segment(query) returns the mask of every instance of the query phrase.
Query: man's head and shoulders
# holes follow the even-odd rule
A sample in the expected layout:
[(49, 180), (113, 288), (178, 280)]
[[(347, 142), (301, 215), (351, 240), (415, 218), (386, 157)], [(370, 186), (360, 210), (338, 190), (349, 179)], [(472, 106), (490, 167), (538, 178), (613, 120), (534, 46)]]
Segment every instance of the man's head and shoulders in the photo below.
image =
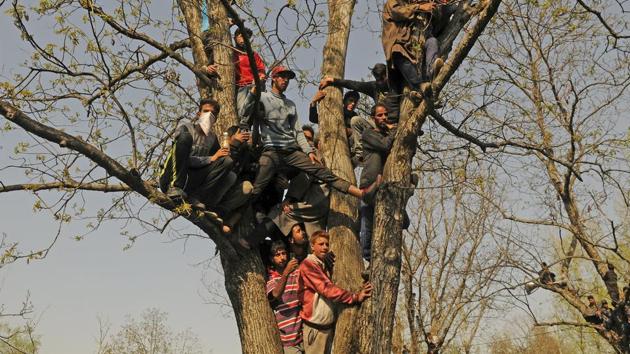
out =
[(323, 272), (328, 273), (329, 269), (327, 268), (325, 260), (330, 250), (330, 239), (328, 233), (322, 230), (314, 233), (310, 237), (310, 244), (311, 252), (302, 262), (300, 266), (300, 270), (303, 270), (314, 267), (320, 267)]
[(309, 252), (309, 242), (307, 234), (304, 225), (300, 223), (295, 223), (291, 228), (288, 239), (290, 253), (292, 257), (296, 259), (300, 263), (308, 256)]
[[(270, 247), (269, 256), (270, 264), (267, 270), (268, 276), (269, 281), (273, 281), (276, 279), (281, 277), (283, 273), (287, 270), (287, 267), (290, 261), (290, 253), (289, 249), (284, 241), (280, 240), (276, 240), (271, 243)], [(294, 273), (298, 276), (297, 269), (293, 269), (290, 273)]]
[(374, 128), (371, 130), (387, 137), (395, 128), (395, 124), (389, 122), (389, 113), (388, 108), (385, 104), (381, 103), (376, 103), (372, 108), (370, 112), (370, 117), (374, 123)]
[(273, 67), (271, 74), (271, 92), (264, 92), (261, 94), (271, 95), (277, 98), (281, 99), (294, 106), (296, 105), (289, 99), (285, 96), (285, 92), (288, 88), (291, 79), (295, 79), (296, 75), (295, 72), (286, 67), (287, 66), (280, 65)]
[(212, 129), (218, 118), (220, 111), (220, 104), (215, 100), (211, 98), (204, 98), (199, 101), (197, 111), (192, 118), (183, 120), (178, 123), (178, 130), (185, 127), (190, 133), (194, 135), (196, 134), (202, 138), (213, 140), (216, 139), (216, 135)]

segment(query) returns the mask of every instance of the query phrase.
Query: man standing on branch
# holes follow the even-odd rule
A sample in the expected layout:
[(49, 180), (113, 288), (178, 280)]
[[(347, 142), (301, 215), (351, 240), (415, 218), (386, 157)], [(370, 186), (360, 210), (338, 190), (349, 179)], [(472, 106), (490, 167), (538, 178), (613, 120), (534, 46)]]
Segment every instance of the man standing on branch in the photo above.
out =
[[(253, 34), (253, 33), (250, 29), (246, 28), (242, 32), (239, 27), (234, 34), (234, 43), (235, 47), (234, 51), (235, 81), (237, 92), (237, 107), (241, 108), (248, 91), (255, 82), (254, 76), (246, 49), (244, 35), (251, 39)], [(257, 52), (253, 52), (255, 63), (260, 81), (263, 82), (266, 80), (265, 65), (261, 57)], [(207, 72), (211, 75), (217, 75), (217, 67), (215, 63), (211, 65), (207, 66)]]
[[(291, 79), (295, 78), (295, 73), (283, 66), (277, 66), (272, 71), (272, 85), (271, 92), (262, 92), (260, 96), (260, 103), (257, 107), (258, 111), (257, 117), (264, 117), (260, 123), (260, 132), (263, 148), (263, 152), (259, 160), (259, 168), (252, 193), (253, 200), (257, 199), (273, 179), (278, 171), (291, 168), (304, 172), (342, 192), (361, 198), (365, 194), (359, 188), (333, 174), (331, 170), (322, 165), (318, 160), (315, 150), (307, 141), (302, 130), (298, 124), (297, 110), (295, 104), (284, 95)], [(256, 89), (255, 85), (247, 94), (244, 106), (240, 108), (241, 126), (245, 129), (249, 128), (247, 112), (254, 108)]]
[(319, 231), (310, 236), (310, 241), (312, 252), (300, 265), (299, 298), (302, 304), (301, 316), (303, 324), (303, 337), (305, 354), (326, 354), (331, 353), (336, 317), (334, 303), (341, 303), (349, 305), (359, 304), (371, 296), (372, 286), (369, 282), (365, 282), (360, 292), (354, 293), (340, 288), (331, 281), (331, 270), (326, 264), (326, 258), (329, 252), (329, 234), (324, 231)]
[[(372, 109), (370, 114), (374, 124), (375, 128), (364, 130), (361, 140), (364, 148), (363, 155), (365, 164), (360, 177), (360, 187), (365, 188), (379, 179), (392, 146), (394, 137), (394, 131), (395, 125), (388, 123), (388, 111), (384, 104), (376, 104)], [(363, 256), (365, 260), (370, 261), (371, 257), (371, 245), (373, 224), (374, 208), (374, 197), (372, 192), (362, 201), (360, 210), (361, 220), (360, 239), (363, 250)]]

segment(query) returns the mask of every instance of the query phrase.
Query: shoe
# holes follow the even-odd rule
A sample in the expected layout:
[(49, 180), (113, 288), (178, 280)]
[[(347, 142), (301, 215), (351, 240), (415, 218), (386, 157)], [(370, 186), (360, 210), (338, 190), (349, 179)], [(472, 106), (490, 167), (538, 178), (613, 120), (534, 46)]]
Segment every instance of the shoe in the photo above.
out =
[(251, 250), (251, 246), (249, 242), (244, 238), (240, 236), (234, 235), (235, 236), (229, 238), (230, 242), (234, 247), (239, 246), (244, 249), (249, 250)]
[(419, 105), (423, 99), (423, 96), (421, 92), (419, 91), (413, 90), (409, 92), (409, 97), (411, 101), (412, 101), (414, 105)]
[(187, 196), (186, 192), (182, 189), (178, 187), (172, 186), (170, 187), (169, 187), (166, 193), (167, 197), (174, 200), (177, 199), (185, 199)]
[(420, 91), (422, 96), (431, 97), (432, 95), (432, 87), (430, 82), (424, 82), (420, 84)]
[(443, 59), (438, 57), (439, 58), (436, 58), (432, 65), (432, 77), (435, 78), (439, 73), (444, 64), (444, 60)]
[(255, 214), (255, 219), (257, 224), (261, 224), (267, 216), (267, 215), (262, 212), (258, 211)]
[(370, 271), (370, 261), (369, 261), (364, 258), (363, 260), (364, 264), (365, 270), (361, 272), (361, 276), (364, 282), (368, 282), (369, 281)]

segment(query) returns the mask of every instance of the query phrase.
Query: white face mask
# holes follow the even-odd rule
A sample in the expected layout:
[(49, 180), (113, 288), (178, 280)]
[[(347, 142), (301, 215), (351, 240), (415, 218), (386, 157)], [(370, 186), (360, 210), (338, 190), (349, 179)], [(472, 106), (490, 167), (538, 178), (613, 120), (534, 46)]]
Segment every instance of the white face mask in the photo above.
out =
[(204, 133), (204, 134), (208, 135), (216, 119), (213, 113), (211, 112), (205, 112), (200, 114), (199, 120), (199, 124)]

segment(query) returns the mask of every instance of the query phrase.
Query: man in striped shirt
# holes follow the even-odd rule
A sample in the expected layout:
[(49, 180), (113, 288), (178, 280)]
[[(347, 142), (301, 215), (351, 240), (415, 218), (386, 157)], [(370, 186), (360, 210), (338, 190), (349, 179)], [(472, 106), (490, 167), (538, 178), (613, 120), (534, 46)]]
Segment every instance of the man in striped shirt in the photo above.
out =
[(294, 258), (289, 261), (288, 256), (287, 248), (283, 241), (276, 241), (272, 243), (270, 251), (270, 258), (272, 265), (268, 271), (268, 280), (266, 286), (266, 291), (274, 312), (285, 354), (292, 354), (303, 353), (302, 340), (302, 322), (299, 314), (301, 309), (301, 305), (298, 298), (298, 282), (299, 280), (298, 261)]

